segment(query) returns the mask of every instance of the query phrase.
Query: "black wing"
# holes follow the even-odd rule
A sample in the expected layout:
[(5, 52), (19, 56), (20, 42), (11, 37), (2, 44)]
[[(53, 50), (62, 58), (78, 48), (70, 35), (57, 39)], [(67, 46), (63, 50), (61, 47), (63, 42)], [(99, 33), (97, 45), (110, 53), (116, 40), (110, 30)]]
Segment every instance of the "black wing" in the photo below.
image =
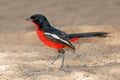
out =
[(75, 48), (71, 43), (68, 38), (68, 35), (61, 31), (52, 27), (50, 27), (44, 32), (44, 36), (48, 39), (52, 41), (57, 43), (62, 44), (69, 47), (73, 49), (75, 49)]

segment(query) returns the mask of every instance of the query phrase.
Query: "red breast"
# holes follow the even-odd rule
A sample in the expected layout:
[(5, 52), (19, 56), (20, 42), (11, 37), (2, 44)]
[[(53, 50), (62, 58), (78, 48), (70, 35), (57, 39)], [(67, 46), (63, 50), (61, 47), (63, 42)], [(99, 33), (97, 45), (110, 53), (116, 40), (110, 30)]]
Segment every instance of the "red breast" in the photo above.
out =
[(32, 21), (32, 22), (35, 26), (36, 28), (36, 32), (38, 37), (42, 42), (48, 46), (53, 47), (51, 48), (61, 49), (65, 47), (64, 45), (56, 43), (45, 38), (44, 33), (43, 31), (39, 30), (39, 26)]

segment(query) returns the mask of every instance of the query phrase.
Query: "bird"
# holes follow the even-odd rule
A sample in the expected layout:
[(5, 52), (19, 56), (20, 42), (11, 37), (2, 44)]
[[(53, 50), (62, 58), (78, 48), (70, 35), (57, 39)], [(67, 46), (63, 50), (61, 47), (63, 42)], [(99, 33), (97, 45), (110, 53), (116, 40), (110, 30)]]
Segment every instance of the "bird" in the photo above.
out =
[(26, 20), (32, 22), (33, 25), (35, 26), (37, 35), (38, 37), (41, 41), (44, 44), (52, 48), (57, 49), (57, 54), (53, 60), (50, 64), (50, 65), (53, 64), (54, 64), (54, 63), (58, 58), (61, 54), (62, 57), (62, 61), (60, 67), (60, 69), (63, 69), (64, 68), (65, 50), (63, 49), (68, 48), (69, 48), (73, 50), (75, 50), (75, 46), (72, 43), (80, 39), (80, 38), (95, 37), (107, 37), (107, 34), (109, 33), (105, 32), (94, 32), (78, 33), (74, 33), (68, 34), (56, 28), (51, 25), (46, 17), (42, 14), (34, 14), (30, 16), (25, 19)]

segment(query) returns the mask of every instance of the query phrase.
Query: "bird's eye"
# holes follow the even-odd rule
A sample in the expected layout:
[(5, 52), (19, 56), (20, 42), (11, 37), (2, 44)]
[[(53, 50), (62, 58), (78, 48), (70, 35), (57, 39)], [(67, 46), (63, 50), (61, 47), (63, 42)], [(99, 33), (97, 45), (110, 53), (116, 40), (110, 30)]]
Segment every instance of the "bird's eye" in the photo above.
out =
[(35, 17), (34, 20), (38, 20), (39, 19)]
[(31, 19), (35, 20), (39, 19), (37, 18), (32, 16)]
[(41, 23), (43, 23), (43, 21), (41, 20), (38, 21)]

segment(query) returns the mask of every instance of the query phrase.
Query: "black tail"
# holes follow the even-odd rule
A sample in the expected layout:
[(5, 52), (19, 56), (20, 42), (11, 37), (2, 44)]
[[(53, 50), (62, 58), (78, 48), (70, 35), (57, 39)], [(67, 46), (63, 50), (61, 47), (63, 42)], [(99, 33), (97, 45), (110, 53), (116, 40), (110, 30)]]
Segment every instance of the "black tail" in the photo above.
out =
[(75, 38), (79, 38), (92, 37), (107, 37), (107, 34), (109, 33), (105, 32), (89, 32), (87, 33), (79, 33), (69, 34), (69, 39)]

